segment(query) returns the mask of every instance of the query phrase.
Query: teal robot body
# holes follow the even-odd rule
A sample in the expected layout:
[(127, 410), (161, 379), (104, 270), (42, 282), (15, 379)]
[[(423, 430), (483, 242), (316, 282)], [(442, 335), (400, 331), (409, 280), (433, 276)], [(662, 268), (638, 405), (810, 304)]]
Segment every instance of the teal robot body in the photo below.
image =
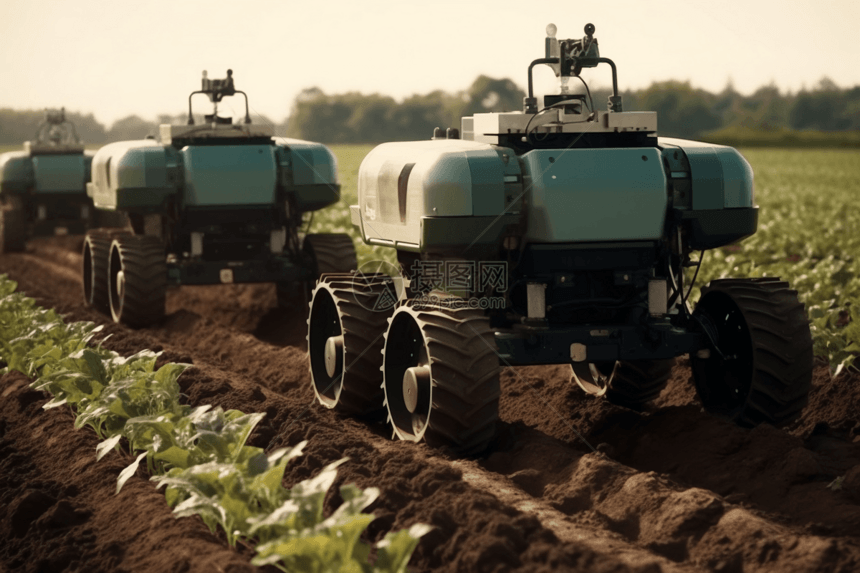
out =
[[(429, 141), (382, 144), (371, 151), (360, 166), (357, 205), (351, 206), (351, 218), (366, 243), (396, 249), (398, 268), (389, 282), (378, 273), (323, 277), (313, 294), (308, 338), (312, 380), (318, 401), (327, 407), (365, 414), (374, 408), (384, 408), (397, 438), (448, 447), (468, 456), (491, 447), (499, 411), (500, 367), (546, 364), (569, 364), (571, 381), (586, 392), (625, 407), (641, 409), (660, 394), (672, 374), (676, 356), (689, 356), (695, 387), (705, 409), (743, 425), (787, 423), (799, 415), (811, 388), (812, 344), (808, 321), (796, 291), (775, 277), (711, 280), (694, 309), (688, 295), (707, 251), (740, 241), (756, 232), (758, 218), (751, 167), (737, 150), (721, 145), (659, 137), (656, 112), (624, 110), (615, 64), (600, 53), (591, 23), (581, 39), (556, 39), (556, 26), (548, 25), (544, 55), (528, 67), (528, 92), (521, 111), (464, 116), (458, 128), (436, 129)], [(588, 89), (576, 94), (569, 84), (583, 69), (610, 66), (613, 86), (605, 111), (596, 107)], [(547, 64), (559, 79), (559, 92), (539, 99), (533, 93), (532, 68)], [(340, 366), (359, 354), (369, 367), (350, 371)], [(350, 325), (365, 324), (360, 337)]]
[[(201, 89), (190, 94), (187, 125), (160, 125), (159, 139), (117, 142), (102, 147), (92, 160), (92, 179), (86, 190), (98, 210), (123, 214), (129, 221), (128, 229), (98, 229), (91, 233), (85, 248), (85, 278), (91, 276), (91, 286), (85, 279), (85, 297), (94, 305), (110, 309), (114, 318), (132, 325), (149, 324), (163, 314), (163, 289), (165, 285), (273, 282), (277, 285), (279, 305), (288, 306), (296, 303), (303, 290), (320, 272), (355, 269), (355, 251), (347, 235), (307, 234), (307, 214), (338, 202), (340, 193), (335, 157), (323, 144), (276, 137), (272, 126), (251, 124), (245, 93), (235, 88), (230, 70), (226, 80), (203, 79)], [(123, 281), (132, 275), (123, 268), (123, 243), (131, 249), (124, 259), (132, 266), (145, 257), (150, 268), (157, 268), (163, 275), (152, 301), (141, 295), (140, 308), (157, 308), (158, 312), (145, 313), (123, 307), (121, 299), (132, 291), (123, 289)], [(217, 106), (224, 96), (245, 95), (245, 117), (242, 123), (218, 115)], [(205, 94), (216, 107), (200, 124), (195, 123), (191, 108), (191, 96)], [(106, 298), (99, 289), (108, 283)]]
[(3, 251), (22, 251), (26, 241), (30, 237), (60, 234), (81, 234), (92, 225), (94, 214), (92, 202), (86, 194), (86, 185), (89, 180), (93, 152), (85, 150), (72, 123), (66, 119), (64, 109), (47, 111), (45, 121), (41, 124), (33, 141), (24, 142), (24, 150), (0, 154), (0, 200), (2, 204), (2, 220), (0, 224), (0, 243)]

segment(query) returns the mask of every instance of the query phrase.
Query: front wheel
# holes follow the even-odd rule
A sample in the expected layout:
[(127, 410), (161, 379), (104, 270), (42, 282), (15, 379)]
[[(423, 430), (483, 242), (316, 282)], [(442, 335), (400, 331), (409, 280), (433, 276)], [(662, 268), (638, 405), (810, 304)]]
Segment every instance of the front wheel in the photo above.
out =
[(474, 455), (486, 449), (494, 436), (499, 413), (500, 371), (493, 333), (487, 317), (478, 309), (433, 307), (409, 301), (394, 312), (385, 335), (383, 354), (383, 388), (388, 416), (397, 438), (415, 442), (424, 440), (432, 447), (447, 446), (462, 455)]
[(84, 299), (87, 305), (104, 314), (110, 314), (110, 298), (108, 282), (108, 270), (111, 245), (114, 238), (121, 235), (130, 233), (124, 229), (115, 229), (101, 228), (89, 231), (85, 237), (82, 256), (82, 278)]
[(326, 274), (318, 282), (313, 292), (310, 308), (307, 339), (311, 379), (316, 398), (323, 405), (349, 414), (360, 415), (375, 414), (383, 409), (382, 373), (382, 351), (387, 320), (392, 315), (393, 305), (385, 302), (392, 299), (393, 280), (383, 276), (367, 278), (355, 273)]
[(777, 278), (713, 280), (704, 287), (694, 315), (712, 343), (712, 347), (690, 357), (697, 392), (705, 408), (712, 413), (729, 419), (742, 426), (752, 426), (765, 422), (775, 425), (783, 425), (797, 418), (806, 404), (812, 383), (813, 347), (808, 320), (795, 290), (791, 290), (788, 283)]

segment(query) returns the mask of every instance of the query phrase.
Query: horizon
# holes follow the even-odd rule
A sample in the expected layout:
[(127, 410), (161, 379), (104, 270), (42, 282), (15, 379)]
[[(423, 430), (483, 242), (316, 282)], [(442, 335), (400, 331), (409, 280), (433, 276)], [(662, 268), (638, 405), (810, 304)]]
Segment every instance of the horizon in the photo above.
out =
[[(95, 119), (109, 131), (116, 122), (136, 116), (144, 121), (157, 123), (160, 117), (166, 115), (174, 118), (187, 116), (187, 109), (170, 113), (163, 111), (147, 116), (133, 111), (129, 114), (108, 122), (102, 121), (93, 110), (78, 110), (65, 108), (66, 113), (75, 114), (86, 116), (92, 115)], [(358, 93), (362, 96), (369, 96), (376, 95), (384, 97), (392, 97), (396, 104), (401, 104), (404, 100), (414, 96), (427, 94), (413, 94), (399, 98), (394, 97), (387, 94), (376, 92), (325, 92), (325, 96), (333, 96), (344, 95), (348, 93)], [(716, 91), (704, 90), (714, 95), (718, 95), (728, 89), (732, 89), (743, 97), (750, 97), (760, 89), (769, 87), (774, 84), (763, 85), (746, 93), (741, 92), (729, 83), (720, 90)], [(804, 87), (795, 92), (779, 89), (780, 96), (791, 97), (803, 91), (813, 91), (817, 89), (822, 81), (831, 79), (824, 76), (812, 87)], [(272, 120), (276, 126), (285, 125), (290, 118), (290, 112), (279, 118), (273, 118), (264, 114), (266, 119)], [(0, 109), (10, 109), (16, 112), (41, 112), (48, 108), (22, 108), (0, 107)], [(234, 118), (241, 118), (245, 112), (230, 107), (231, 100), (225, 98), (221, 103), (231, 109), (231, 113), (235, 113)], [(626, 90), (635, 92), (649, 88), (653, 84), (672, 82), (689, 83), (689, 81), (668, 79), (656, 81), (651, 85), (635, 90)], [(605, 85), (589, 86), (592, 92), (611, 89), (611, 84)], [(840, 90), (845, 90), (860, 86), (858, 84), (853, 86), (837, 86)], [(455, 94), (466, 90), (470, 86), (466, 86), (461, 90), (449, 93)], [(691, 89), (705, 89), (690, 83)], [(194, 107), (195, 116), (202, 115), (197, 113), (197, 107)], [(251, 110), (252, 120), (255, 116), (255, 110)], [(517, 85), (525, 91), (525, 86)], [(258, 112), (256, 118), (263, 117)], [(625, 89), (618, 92), (624, 93)], [(239, 102), (245, 102), (241, 98)]]
[[(594, 22), (602, 56), (616, 61), (620, 91), (636, 91), (663, 81), (689, 82), (692, 87), (718, 94), (728, 86), (744, 96), (773, 84), (785, 95), (814, 88), (825, 77), (843, 89), (860, 85), (860, 68), (854, 64), (860, 54), (853, 27), (860, 19), (860, 4), (844, 0), (829, 0), (813, 11), (805, 3), (727, 0), (717, 7), (697, 0), (667, 15), (642, 2), (624, 1), (607, 6), (586, 6), (573, 15), (555, 2), (533, 2), (527, 10), (514, 1), (437, 2), (431, 12), (417, 2), (370, 1), (359, 4), (336, 0), (313, 5), (257, 0), (240, 5), (216, 5), (197, 0), (174, 4), (159, 0), (142, 4), (129, 2), (11, 0), (0, 7), (0, 47), (7, 56), (1, 63), (0, 107), (16, 109), (66, 108), (70, 112), (92, 115), (106, 127), (132, 114), (151, 121), (161, 114), (184, 114), (189, 93), (198, 88), (202, 69), (213, 78), (224, 77), (227, 68), (233, 69), (237, 87), (248, 93), (251, 110), (279, 122), (287, 118), (298, 93), (316, 86), (328, 94), (355, 92), (388, 96), (399, 102), (412, 95), (442, 90), (452, 94), (467, 89), (479, 75), (509, 79), (524, 89), (528, 64), (542, 55), (546, 24), (556, 23), (559, 38), (579, 38), (586, 22)], [(555, 92), (556, 80), (548, 67), (535, 67), (535, 93)], [(611, 82), (607, 65), (582, 73), (592, 89), (606, 88)]]

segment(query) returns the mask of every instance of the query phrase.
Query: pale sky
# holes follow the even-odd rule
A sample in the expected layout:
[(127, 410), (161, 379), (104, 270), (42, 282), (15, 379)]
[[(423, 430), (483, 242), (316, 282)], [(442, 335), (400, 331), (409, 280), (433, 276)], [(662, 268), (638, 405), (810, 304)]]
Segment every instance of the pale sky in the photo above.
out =
[[(184, 0), (0, 0), (0, 107), (39, 109), (64, 106), (69, 110), (93, 114), (105, 124), (134, 113), (151, 120), (159, 113), (179, 113), (187, 109), (187, 95), (200, 86), (201, 70), (209, 70), (209, 78), (221, 78), (232, 67), (237, 88), (248, 92), (252, 109), (279, 121), (286, 117), (294, 99), (301, 89), (316, 86), (328, 93), (355, 91), (402, 97), (441, 89), (452, 92), (466, 89), (479, 74), (510, 78), (525, 89), (527, 64), (542, 56), (546, 24), (556, 23), (559, 38), (580, 38), (586, 22), (595, 24), (601, 55), (616, 61), (620, 89), (642, 89), (654, 81), (678, 79), (713, 92), (721, 91), (731, 79), (736, 90), (746, 94), (773, 81), (782, 91), (813, 87), (826, 75), (841, 87), (860, 85), (860, 2), (853, 0), (691, 0), (656, 2), (627, 0), (587, 1), (498, 0), (494, 1), (282, 0), (243, 0), (239, 2)], [(608, 65), (582, 73), (592, 87), (608, 86), (611, 80)], [(548, 67), (536, 73), (536, 92), (555, 92), (556, 81)], [(198, 96), (195, 109), (211, 111), (205, 98)]]

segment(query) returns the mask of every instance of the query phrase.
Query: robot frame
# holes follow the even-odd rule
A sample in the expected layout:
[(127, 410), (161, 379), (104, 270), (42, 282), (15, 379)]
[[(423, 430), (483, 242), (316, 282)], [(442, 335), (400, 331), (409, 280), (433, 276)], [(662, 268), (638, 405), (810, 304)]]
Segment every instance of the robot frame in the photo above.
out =
[(45, 109), (45, 119), (39, 126), (34, 140), (25, 142), (23, 150), (0, 154), (0, 252), (20, 252), (25, 249), (27, 241), (33, 237), (72, 234), (81, 234), (95, 222), (96, 213), (91, 199), (86, 195), (86, 185), (89, 181), (93, 152), (85, 150), (73, 123), (67, 119), (65, 109)]
[[(92, 180), (86, 189), (98, 209), (125, 214), (131, 224), (126, 227), (108, 227), (89, 230), (83, 247), (83, 281), (85, 301), (118, 321), (136, 327), (152, 324), (163, 318), (167, 286), (271, 282), (277, 285), (279, 306), (302, 306), (315, 279), (322, 273), (355, 269), (356, 259), (353, 241), (347, 234), (308, 234), (303, 215), (335, 203), (341, 198), (334, 155), (322, 144), (276, 137), (272, 126), (251, 124), (246, 93), (235, 89), (231, 69), (226, 79), (212, 80), (204, 71), (200, 89), (189, 94), (189, 115), (187, 125), (160, 125), (160, 141), (150, 139), (112, 143), (100, 149), (93, 159)], [(234, 125), (231, 118), (217, 116), (217, 103), (238, 93), (245, 97), (245, 123)], [(195, 94), (205, 94), (216, 107), (213, 113), (205, 116), (203, 125), (195, 125), (190, 101)]]
[[(641, 408), (664, 390), (677, 356), (690, 355), (696, 390), (706, 409), (742, 425), (783, 424), (797, 417), (809, 398), (813, 355), (808, 320), (795, 290), (777, 278), (713, 280), (692, 310), (684, 270), (701, 265), (704, 252), (739, 241), (756, 232), (759, 211), (754, 201), (752, 168), (734, 148), (657, 136), (657, 113), (623, 111), (614, 62), (600, 56), (594, 26), (588, 23), (582, 39), (558, 40), (554, 24), (547, 27), (544, 56), (528, 67), (529, 88), (522, 112), (482, 113), (462, 118), (460, 129), (437, 130), (430, 141), (384, 143), (369, 152), (359, 170), (358, 205), (351, 206), (351, 218), (366, 244), (396, 248), (401, 276), (355, 272), (323, 275), (313, 292), (308, 323), (308, 350), (312, 384), (320, 404), (358, 416), (385, 412), (397, 438), (447, 447), (467, 456), (481, 452), (492, 443), (499, 411), (500, 370), (504, 365), (571, 364), (571, 379), (587, 392), (631, 408)], [(613, 85), (607, 111), (595, 110), (589, 94), (572, 94), (569, 79), (601, 63), (611, 66)], [(532, 88), (532, 68), (548, 64), (560, 79), (560, 93), (545, 96), (540, 110)], [(495, 282), (483, 281), (482, 271), (493, 266), (504, 269)], [(496, 295), (504, 301), (499, 305), (472, 304)], [(461, 268), (454, 285), (447, 270)]]

